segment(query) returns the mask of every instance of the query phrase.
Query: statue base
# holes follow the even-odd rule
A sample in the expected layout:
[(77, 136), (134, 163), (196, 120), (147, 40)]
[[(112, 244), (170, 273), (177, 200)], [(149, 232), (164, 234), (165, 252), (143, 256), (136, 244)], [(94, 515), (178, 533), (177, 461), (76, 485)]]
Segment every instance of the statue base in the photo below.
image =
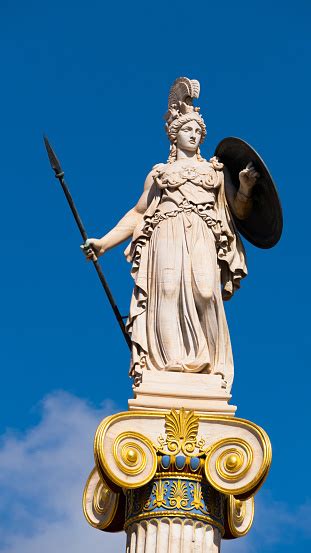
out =
[(227, 404), (232, 397), (223, 386), (224, 382), (221, 375), (212, 375), (201, 374), (155, 371), (144, 371), (141, 384), (133, 387), (134, 399), (129, 399), (128, 404), (130, 410), (155, 410), (166, 410), (183, 408), (193, 410), (197, 412), (218, 414), (234, 416), (236, 410), (236, 406)]

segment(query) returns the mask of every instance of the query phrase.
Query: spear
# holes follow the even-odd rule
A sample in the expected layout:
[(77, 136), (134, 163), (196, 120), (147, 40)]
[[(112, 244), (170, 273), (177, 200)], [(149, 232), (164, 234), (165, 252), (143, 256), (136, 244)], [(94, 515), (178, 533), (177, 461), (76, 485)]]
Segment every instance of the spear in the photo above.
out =
[[(87, 234), (81, 219), (75, 205), (67, 185), (64, 179), (64, 172), (62, 169), (59, 161), (46, 136), (44, 136), (44, 141), (51, 166), (55, 173), (55, 177), (59, 180), (71, 210), (84, 242), (87, 240)], [(98, 261), (93, 260), (93, 264), (113, 310), (124, 337), (130, 349), (131, 349), (131, 340), (126, 330), (124, 322), (122, 317), (113, 297), (100, 265)]]

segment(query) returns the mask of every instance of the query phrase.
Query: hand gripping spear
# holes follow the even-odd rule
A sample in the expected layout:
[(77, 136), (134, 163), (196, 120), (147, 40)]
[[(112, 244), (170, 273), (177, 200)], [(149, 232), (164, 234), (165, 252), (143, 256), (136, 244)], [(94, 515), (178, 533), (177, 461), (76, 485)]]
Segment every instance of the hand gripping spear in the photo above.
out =
[[(51, 166), (55, 173), (55, 177), (59, 180), (71, 210), (81, 234), (84, 242), (87, 240), (87, 234), (84, 227), (66, 183), (64, 179), (64, 172), (61, 167), (60, 163), (47, 138), (48, 137), (44, 137), (44, 141)], [(123, 319), (113, 297), (98, 261), (92, 261), (101, 283), (104, 289), (122, 332), (125, 339), (130, 349), (131, 349), (131, 340), (126, 330)]]

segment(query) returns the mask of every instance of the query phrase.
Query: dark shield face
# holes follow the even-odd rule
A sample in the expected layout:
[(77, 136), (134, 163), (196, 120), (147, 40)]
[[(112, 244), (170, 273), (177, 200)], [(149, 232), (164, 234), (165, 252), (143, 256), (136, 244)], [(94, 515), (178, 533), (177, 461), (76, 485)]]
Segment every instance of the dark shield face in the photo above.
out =
[[(283, 223), (282, 210), (277, 190), (271, 175), (265, 164), (258, 154), (249, 144), (238, 138), (229, 137), (222, 140), (218, 145), (214, 153), (219, 159), (226, 166), (230, 173), (232, 182), (237, 190), (239, 187), (239, 173), (251, 161), (260, 176), (257, 181), (253, 191), (253, 208), (249, 217), (244, 220), (240, 220), (234, 216), (233, 210), (231, 209), (235, 223), (240, 233), (250, 242), (254, 245), (261, 248), (272, 248), (279, 240), (282, 233)], [(227, 197), (230, 208), (229, 194)]]

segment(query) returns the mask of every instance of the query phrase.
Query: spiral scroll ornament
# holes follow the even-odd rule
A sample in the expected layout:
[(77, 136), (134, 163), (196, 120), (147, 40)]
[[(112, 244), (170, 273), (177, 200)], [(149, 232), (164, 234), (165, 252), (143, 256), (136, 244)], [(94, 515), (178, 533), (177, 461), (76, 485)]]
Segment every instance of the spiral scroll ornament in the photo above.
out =
[[(160, 415), (151, 411), (122, 413), (108, 417), (101, 422), (95, 435), (94, 448), (95, 461), (99, 472), (107, 482), (110, 489), (117, 493), (122, 489), (132, 489), (143, 486), (150, 482), (156, 474), (158, 462), (173, 466), (176, 461), (177, 472), (190, 463), (192, 467), (197, 466), (204, 466), (205, 477), (216, 490), (226, 495), (231, 495), (243, 501), (255, 494), (267, 476), (271, 462), (271, 446), (268, 436), (260, 427), (241, 418), (228, 421), (227, 417), (202, 415), (180, 408)], [(133, 431), (135, 427), (145, 429), (145, 434)], [(164, 433), (159, 435), (156, 430), (162, 427)]]
[[(100, 441), (95, 439), (95, 456), (100, 467), (110, 480), (119, 487), (129, 489), (142, 486), (151, 480), (156, 471), (157, 465), (157, 458), (155, 449), (152, 443), (147, 437), (135, 432), (126, 431), (116, 436), (112, 442), (102, 437)], [(96, 444), (100, 442), (100, 447)]]
[(144, 437), (134, 433), (130, 435), (126, 432), (119, 435), (114, 442), (113, 451), (114, 458), (117, 465), (121, 471), (128, 475), (133, 476), (141, 474), (146, 467), (147, 461), (147, 455), (146, 446), (148, 448)]
[(229, 530), (229, 535), (227, 537), (235, 538), (244, 536), (251, 528), (254, 516), (254, 498), (252, 497), (244, 501), (237, 499), (232, 496), (229, 496), (227, 504), (227, 518)]
[(206, 457), (205, 466), (205, 470), (206, 476), (209, 481), (217, 490), (227, 494), (232, 494), (236, 495), (249, 491), (254, 484), (254, 478), (256, 475), (252, 469), (253, 467), (254, 455), (253, 450), (250, 444), (241, 438), (226, 438), (215, 443), (211, 448)]
[(113, 521), (115, 517), (119, 502), (119, 494), (113, 492), (105, 481), (102, 476), (101, 477), (95, 467), (88, 478), (84, 491), (83, 498), (83, 509), (84, 515), (89, 524), (95, 528), (102, 530), (106, 530)]

